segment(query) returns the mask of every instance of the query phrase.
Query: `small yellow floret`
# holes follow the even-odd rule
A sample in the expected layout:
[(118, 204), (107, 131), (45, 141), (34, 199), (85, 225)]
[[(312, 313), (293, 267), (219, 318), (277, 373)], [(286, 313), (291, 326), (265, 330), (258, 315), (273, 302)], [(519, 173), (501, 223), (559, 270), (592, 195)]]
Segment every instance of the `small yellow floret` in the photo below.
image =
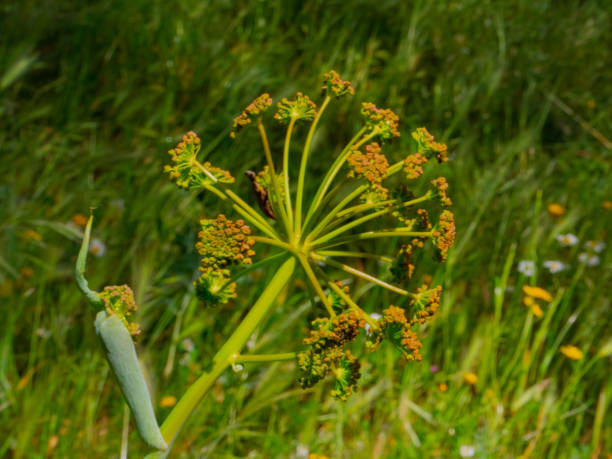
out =
[(536, 303), (530, 307), (531, 311), (536, 317), (541, 318), (543, 315), (543, 311), (540, 306)]
[(555, 203), (550, 203), (552, 204), (548, 204), (547, 208), (549, 213), (554, 217), (558, 217), (564, 214), (565, 213), (565, 209), (561, 204)]
[(161, 399), (160, 404), (160, 406), (163, 407), (170, 407), (175, 405), (177, 401), (176, 397), (174, 396), (165, 396)]
[(576, 346), (570, 345), (564, 345), (566, 346), (561, 346), (561, 352), (567, 357), (573, 360), (580, 360), (582, 359), (584, 355), (582, 351), (578, 348)]
[(475, 373), (471, 372), (465, 372), (463, 376), (464, 380), (467, 384), (474, 385), (478, 382), (478, 377)]
[(532, 297), (536, 299), (540, 299), (548, 302), (552, 301), (553, 298), (551, 294), (545, 290), (539, 287), (535, 286), (523, 286), (522, 289), (525, 294)]

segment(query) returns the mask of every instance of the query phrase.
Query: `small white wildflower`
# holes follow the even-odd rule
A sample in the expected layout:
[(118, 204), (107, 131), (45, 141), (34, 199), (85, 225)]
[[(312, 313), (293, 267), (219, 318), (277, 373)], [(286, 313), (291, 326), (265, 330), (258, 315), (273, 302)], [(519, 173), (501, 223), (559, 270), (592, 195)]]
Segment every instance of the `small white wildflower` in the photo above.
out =
[(302, 444), (298, 444), (296, 448), (296, 457), (300, 459), (304, 459), (308, 458), (309, 454), (309, 447), (306, 445)]
[(534, 274), (535, 270), (535, 266), (533, 261), (531, 260), (521, 260), (519, 263), (518, 267), (518, 271), (523, 274), (527, 276), (531, 276)]
[(570, 324), (572, 324), (576, 321), (577, 317), (577, 314), (575, 314), (571, 315), (568, 319), (568, 323)]
[(37, 328), (35, 332), (37, 336), (38, 336), (44, 339), (48, 339), (51, 335), (52, 334), (51, 331), (48, 330), (43, 328)]
[(599, 265), (600, 261), (599, 257), (598, 256), (593, 254), (589, 254), (585, 252), (583, 252), (579, 254), (578, 259), (580, 262), (584, 263), (588, 266), (595, 266)]
[(551, 273), (557, 273), (562, 271), (566, 268), (565, 264), (558, 260), (548, 260), (543, 263), (544, 267), (546, 267), (550, 272)]
[(448, 429), (448, 433), (450, 436), (454, 436), (456, 432), (454, 428), (453, 429), (452, 427)]
[(557, 241), (559, 242), (561, 246), (568, 247), (576, 245), (578, 241), (578, 237), (573, 234), (569, 233), (563, 235), (561, 234), (556, 237)]
[(503, 404), (499, 403), (496, 407), (496, 412), (500, 415), (501, 415), (505, 412)]
[[(378, 313), (374, 312), (370, 314), (370, 317), (375, 320), (378, 320), (382, 318), (382, 315)], [(370, 326), (366, 321), (365, 328), (366, 334), (369, 335), (371, 334), (370, 327)]]
[(232, 370), (237, 373), (243, 371), (244, 367), (242, 364), (240, 364), (232, 363)]
[(602, 252), (605, 248), (606, 246), (605, 242), (601, 241), (587, 241), (585, 244), (585, 248), (586, 248), (595, 252), (598, 253)]
[(182, 346), (185, 351), (189, 352), (193, 351), (195, 347), (193, 342), (190, 338), (186, 338), (182, 340)]
[(498, 297), (502, 295), (502, 291), (501, 287), (495, 287), (494, 290), (494, 294), (497, 298)]
[(460, 456), (463, 457), (473, 457), (475, 453), (475, 448), (471, 445), (461, 445), (459, 451)]
[(106, 252), (106, 246), (102, 240), (95, 238), (93, 238), (90, 245), (89, 251), (94, 255), (98, 257), (103, 257)]

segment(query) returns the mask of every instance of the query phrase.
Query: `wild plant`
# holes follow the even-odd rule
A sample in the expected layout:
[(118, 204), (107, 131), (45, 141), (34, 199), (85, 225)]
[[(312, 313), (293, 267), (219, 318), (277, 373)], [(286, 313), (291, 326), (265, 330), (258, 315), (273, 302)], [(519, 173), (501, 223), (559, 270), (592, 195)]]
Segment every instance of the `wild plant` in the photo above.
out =
[[(261, 172), (245, 171), (253, 186), (253, 195), (242, 198), (231, 189), (236, 179), (227, 171), (198, 159), (202, 140), (190, 131), (170, 153), (172, 163), (164, 168), (177, 187), (216, 195), (238, 218), (232, 219), (223, 214), (201, 220), (196, 248), (202, 258), (194, 291), (205, 305), (213, 306), (230, 302), (238, 305), (237, 280), (259, 268), (275, 269), (272, 277), (240, 323), (214, 356), (211, 366), (190, 386), (158, 428), (151, 398), (138, 363), (131, 336), (141, 332), (130, 318), (136, 306), (129, 286), (107, 286), (100, 293), (89, 289), (84, 273), (92, 222), (90, 217), (77, 263), (77, 282), (91, 305), (101, 310), (94, 323), (143, 440), (159, 450), (155, 457), (166, 457), (186, 420), (226, 369), (250, 363), (292, 360), (296, 363), (299, 384), (305, 389), (325, 380), (330, 381), (331, 396), (344, 401), (356, 390), (360, 376), (358, 342), (368, 352), (375, 351), (384, 339), (400, 350), (405, 360), (421, 360), (418, 327), (432, 318), (440, 303), (441, 287), (426, 283), (411, 290), (417, 252), (430, 245), (439, 261), (445, 261), (456, 234), (446, 178), (432, 179), (420, 196), (413, 191), (426, 166), (447, 161), (447, 148), (422, 127), (412, 132), (415, 148), (402, 159), (391, 165), (382, 150), (400, 136), (398, 115), (368, 102), (361, 105), (362, 126), (339, 153), (322, 178), (307, 174), (314, 136), (325, 110), (332, 101), (355, 94), (351, 84), (333, 71), (325, 73), (320, 107), (299, 91), (293, 99), (282, 98), (272, 118), (286, 127), (280, 162), (271, 147), (264, 122), (274, 102), (267, 93), (257, 97), (234, 121), (232, 138), (248, 127), (258, 129), (265, 159)], [(250, 354), (242, 349), (289, 283), (303, 275), (318, 317), (310, 323), (305, 338), (292, 349), (281, 349), (275, 354)], [(390, 305), (379, 314), (365, 312), (349, 288), (352, 280), (359, 280), (406, 298), (405, 307)], [(308, 126), (297, 173), (290, 171), (292, 134), (303, 125)], [(401, 243), (395, 256), (379, 253), (380, 243), (369, 252), (356, 249), (362, 241), (393, 238)], [(376, 275), (349, 264), (349, 260), (372, 259), (389, 267), (384, 275)], [(265, 257), (255, 262), (255, 247), (268, 246)], [(307, 181), (319, 183), (313, 196), (306, 196)]]

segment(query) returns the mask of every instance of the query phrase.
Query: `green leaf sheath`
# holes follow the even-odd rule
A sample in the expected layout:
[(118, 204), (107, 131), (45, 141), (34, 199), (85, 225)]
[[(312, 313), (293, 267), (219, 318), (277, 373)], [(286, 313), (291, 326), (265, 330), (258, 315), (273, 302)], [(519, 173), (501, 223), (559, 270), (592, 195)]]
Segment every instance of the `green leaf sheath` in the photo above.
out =
[(148, 388), (141, 370), (131, 335), (118, 317), (114, 315), (108, 316), (105, 311), (100, 311), (96, 317), (95, 324), (96, 332), (101, 339), (106, 352), (106, 356), (117, 378), (119, 385), (135, 419), (139, 433), (143, 440), (151, 446), (160, 449), (166, 449), (167, 445), (158, 426)]
[(88, 283), (84, 276), (85, 271), (90, 238), (93, 219), (93, 215), (90, 215), (85, 231), (83, 240), (79, 252), (76, 265), (75, 276), (77, 283), (79, 289), (87, 299), (90, 304), (95, 307), (104, 307), (104, 303), (97, 292), (93, 291), (89, 288)]

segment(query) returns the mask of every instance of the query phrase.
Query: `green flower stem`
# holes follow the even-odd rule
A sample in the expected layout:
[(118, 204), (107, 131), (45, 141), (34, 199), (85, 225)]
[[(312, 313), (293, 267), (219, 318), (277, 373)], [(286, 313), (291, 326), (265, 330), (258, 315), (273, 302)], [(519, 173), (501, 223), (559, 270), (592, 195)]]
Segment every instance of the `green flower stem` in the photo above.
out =
[(289, 123), (287, 131), (284, 145), (283, 156), (283, 170), (285, 193), (286, 206), (286, 210), (288, 217), (289, 222), (291, 226), (291, 230), (293, 233), (293, 213), (291, 200), (289, 174), (289, 155), (291, 139), (292, 133), (296, 120), (293, 116)]
[(341, 152), (328, 171), (317, 191), (307, 213), (304, 226), (306, 226), (309, 221), (318, 209), (325, 194), (330, 185), (354, 146), (358, 147), (367, 141), (375, 135), (375, 131), (362, 138), (362, 136), (368, 128), (364, 126), (357, 133), (349, 142)]
[(231, 276), (223, 286), (218, 291), (222, 291), (230, 285), (236, 281), (250, 272), (264, 266), (274, 262), (278, 260), (286, 254), (285, 252), (280, 252), (273, 255), (269, 255), (264, 259), (250, 265)]
[(398, 237), (433, 237), (433, 231), (427, 232), (417, 232), (409, 231), (409, 228), (397, 228), (392, 230), (374, 231), (365, 232), (332, 241), (326, 244), (323, 244), (317, 248), (328, 248), (360, 240), (364, 240), (377, 238)]
[(260, 362), (284, 361), (285, 360), (294, 360), (297, 355), (294, 351), (289, 353), (268, 354), (250, 355), (239, 355), (234, 358), (232, 363)]
[(286, 243), (279, 240), (267, 238), (262, 236), (252, 236), (252, 239), (258, 242), (282, 248), (290, 252), (294, 252), (296, 250), (292, 246)]
[[(350, 193), (328, 213), (312, 231), (308, 233), (307, 238), (312, 236), (313, 233), (318, 234), (322, 229), (326, 227), (328, 223), (336, 217), (337, 213), (345, 207), (362, 193), (367, 187), (367, 185), (361, 185), (355, 189)], [(303, 227), (306, 229), (309, 222), (308, 219)]]
[(352, 221), (336, 229), (313, 241), (309, 241), (308, 237), (306, 243), (311, 242), (312, 246), (316, 246), (326, 242), (358, 225), (362, 224), (368, 221), (389, 213), (391, 208), (386, 208), (376, 212), (366, 215), (358, 219)]
[[(368, 221), (379, 217), (405, 207), (409, 207), (413, 205), (427, 200), (431, 198), (431, 192), (427, 192), (424, 196), (410, 201), (407, 201), (395, 206), (387, 207), (383, 209), (369, 214), (344, 225), (337, 229), (326, 234), (318, 239), (312, 241), (312, 245), (316, 246), (330, 240), (354, 227), (362, 224)], [(305, 242), (310, 242), (310, 238), (314, 235), (317, 236), (314, 229)]]
[(205, 373), (196, 380), (175, 406), (161, 426), (161, 433), (170, 446), (166, 453), (170, 451), (174, 439), (185, 422), (196, 408), (216, 380), (233, 361), (268, 311), (272, 307), (277, 296), (290, 280), (295, 270), (295, 257), (290, 257), (283, 263), (249, 312), (231, 336), (213, 358), (213, 366), (210, 372)]
[(93, 213), (91, 213), (87, 223), (83, 239), (77, 259), (76, 266), (75, 275), (77, 283), (79, 289), (87, 299), (90, 305), (98, 309), (104, 306), (104, 301), (102, 300), (97, 292), (93, 291), (89, 288), (88, 283), (84, 276), (85, 271), (90, 238), (93, 220)]
[(296, 202), (295, 229), (298, 239), (301, 238), (303, 198), (304, 187), (307, 164), (311, 146), (312, 139), (318, 123), (324, 111), (331, 100), (331, 96), (326, 96), (317, 113), (313, 121), (309, 130), (302, 155), (299, 173), (297, 189)]
[(388, 263), (392, 263), (394, 260), (390, 257), (364, 252), (345, 251), (322, 250), (316, 252), (316, 255), (327, 257), (336, 257), (359, 258), (366, 258), (373, 259), (381, 261)]
[(363, 318), (375, 331), (379, 329), (378, 325), (375, 319), (374, 319), (356, 304), (349, 295), (348, 295), (334, 282), (330, 280), (326, 273), (318, 267), (318, 270), (320, 273), (326, 280), (331, 289), (335, 291), (347, 304), (349, 308), (359, 313)]
[(336, 261), (328, 257), (326, 257), (312, 253), (310, 257), (316, 260), (321, 261), (328, 265), (338, 268), (348, 273), (356, 276), (394, 292), (406, 296), (410, 296), (409, 292), (405, 290), (383, 281), (374, 276)]
[[(258, 129), (260, 133), (268, 167), (270, 172), (273, 191), (276, 196), (276, 202), (278, 202), (278, 210), (277, 214), (280, 216), (288, 236), (291, 238), (292, 233), (291, 230), (291, 225), (285, 210), (282, 204), (282, 195), (280, 186), (278, 182), (270, 148), (265, 129), (260, 117), (258, 120)], [(274, 205), (275, 200), (271, 198), (270, 203)]]
[(323, 290), (317, 278), (312, 269), (308, 260), (304, 254), (298, 253), (297, 256), (311, 284), (315, 290), (328, 312), (331, 317), (335, 317), (336, 315), (329, 300)]

